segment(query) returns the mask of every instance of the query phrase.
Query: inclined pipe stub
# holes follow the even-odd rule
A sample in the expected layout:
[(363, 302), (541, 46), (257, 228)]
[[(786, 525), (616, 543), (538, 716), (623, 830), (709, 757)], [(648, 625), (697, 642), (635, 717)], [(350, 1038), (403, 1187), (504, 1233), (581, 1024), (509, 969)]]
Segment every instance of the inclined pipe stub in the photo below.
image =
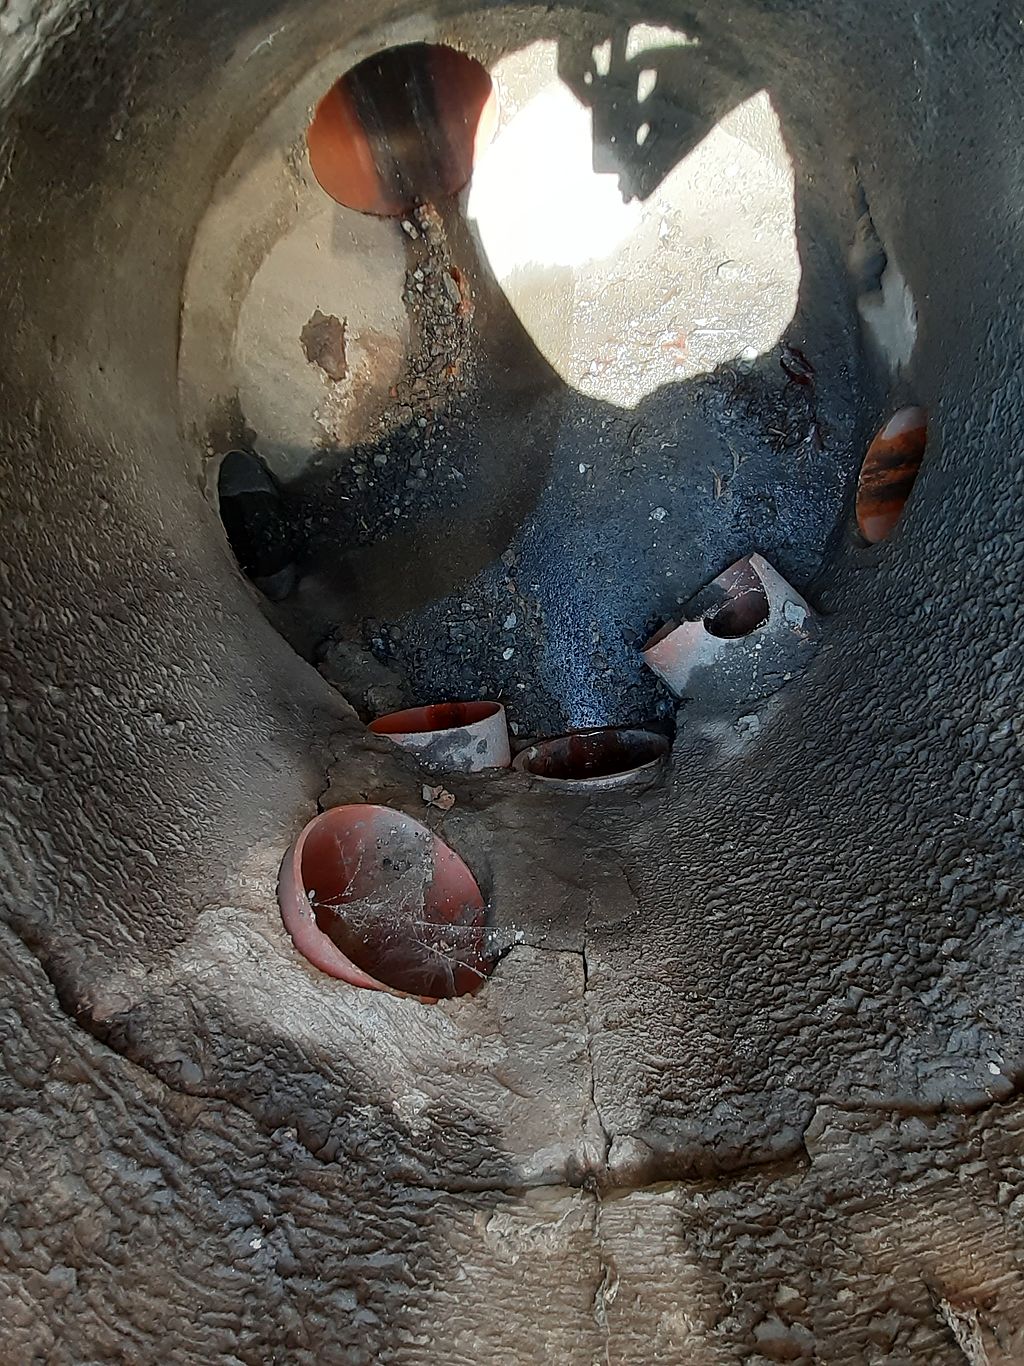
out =
[(684, 606), (684, 621), (668, 623), (649, 640), (641, 652), (646, 663), (676, 695), (731, 705), (770, 696), (804, 665), (816, 639), (815, 616), (806, 602), (761, 555), (753, 554), (731, 565)]
[(447, 702), (407, 709), (377, 718), (367, 727), (370, 733), (387, 738), (415, 755), (425, 767), (442, 772), (465, 773), (508, 767), (512, 761), (505, 708), (497, 702), (478, 701), (474, 702)]
[(475, 991), (494, 967), (487, 947), (484, 898), (470, 869), (447, 844), (412, 817), (387, 807), (360, 804), (333, 807), (307, 823), (290, 848), (281, 866), (277, 895), (283, 921), (297, 950), (316, 968), (351, 985), (432, 1003)]
[(599, 792), (634, 785), (652, 777), (662, 764), (670, 748), (668, 738), (658, 733), (637, 728), (619, 727), (604, 727), (578, 730), (537, 742), (519, 753), (514, 763), (516, 770), (546, 784), (576, 793)]

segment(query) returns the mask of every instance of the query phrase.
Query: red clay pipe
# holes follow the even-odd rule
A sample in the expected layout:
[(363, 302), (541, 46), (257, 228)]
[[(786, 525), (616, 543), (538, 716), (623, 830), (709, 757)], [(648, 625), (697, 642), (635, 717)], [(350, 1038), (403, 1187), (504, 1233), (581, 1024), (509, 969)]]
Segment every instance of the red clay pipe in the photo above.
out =
[(522, 751), (515, 760), (514, 768), (542, 781), (576, 792), (597, 791), (630, 785), (651, 775), (661, 763), (670, 749), (667, 738), (656, 732), (624, 727), (605, 727), (579, 730), (541, 741)]
[(497, 124), (497, 98), (488, 71), (476, 60), (448, 46), (417, 43), (387, 49), (364, 60), (341, 77), (319, 103), (306, 134), (310, 168), (325, 193), (345, 207), (380, 216), (398, 216), (411, 211), (417, 204), (457, 193), (468, 183), (477, 156), (490, 140)]
[(767, 696), (781, 687), (793, 670), (802, 667), (814, 637), (814, 616), (806, 602), (761, 555), (753, 554), (733, 564), (696, 595), (683, 609), (686, 620), (668, 623), (648, 641), (642, 652), (644, 660), (677, 696), (717, 700), (726, 705)]
[(347, 805), (329, 809), (306, 824), (289, 850), (279, 872), (278, 897), (283, 921), (297, 950), (318, 969), (351, 985), (415, 998), (427, 1003), (473, 992), (493, 968), (485, 944), (485, 903), (473, 874), (459, 856), (437, 836), (405, 813), (375, 805)]
[(511, 757), (505, 709), (497, 702), (480, 701), (476, 702), (449, 702), (408, 709), (383, 716), (370, 723), (368, 730), (373, 734), (386, 737), (416, 755), (424, 766), (444, 772), (465, 773), (510, 766)]

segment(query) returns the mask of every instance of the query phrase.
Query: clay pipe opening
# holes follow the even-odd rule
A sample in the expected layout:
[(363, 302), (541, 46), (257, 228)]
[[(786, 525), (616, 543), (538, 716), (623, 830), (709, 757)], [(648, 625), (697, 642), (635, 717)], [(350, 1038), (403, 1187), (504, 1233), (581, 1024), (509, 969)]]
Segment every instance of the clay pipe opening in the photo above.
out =
[(927, 443), (927, 418), (924, 408), (912, 406), (900, 409), (877, 434), (868, 448), (859, 476), (856, 504), (857, 525), (865, 541), (875, 544), (888, 538), (901, 516), (920, 469)]
[(355, 986), (417, 997), (427, 1003), (476, 991), (493, 968), (485, 931), (486, 909), (481, 891), (470, 869), (446, 843), (407, 814), (386, 807), (360, 804), (331, 808), (304, 827), (282, 863), (278, 891), (282, 919), (298, 951), (319, 970)]
[(722, 605), (708, 612), (703, 618), (704, 628), (710, 634), (722, 639), (738, 639), (749, 635), (767, 622), (770, 611), (770, 601), (764, 585), (749, 560), (741, 562), (731, 570), (732, 580), (725, 587), (726, 597)]
[(491, 79), (483, 65), (465, 54), (445, 45), (415, 43), (387, 49), (367, 58), (341, 77), (319, 103), (306, 135), (310, 166), (319, 185), (337, 202), (352, 209), (381, 216), (397, 216), (411, 211), (416, 205), (456, 193), (468, 183), (477, 156), (492, 138), (497, 122), (497, 100)]
[(649, 774), (662, 762), (670, 747), (666, 737), (658, 733), (641, 729), (608, 727), (576, 731), (542, 741), (524, 750), (517, 756), (514, 767), (544, 781), (572, 786), (576, 791), (625, 785)]
[(386, 737), (402, 747), (415, 753), (425, 766), (440, 771), (465, 773), (510, 766), (511, 756), (505, 710), (499, 703), (487, 701), (473, 702), (448, 702), (407, 709), (383, 716), (370, 723), (368, 730), (373, 734)]
[(684, 608), (685, 620), (668, 623), (649, 639), (641, 652), (646, 663), (678, 697), (715, 695), (740, 700), (770, 694), (800, 663), (812, 641), (810, 607), (762, 556), (755, 553), (733, 564), (702, 589)]

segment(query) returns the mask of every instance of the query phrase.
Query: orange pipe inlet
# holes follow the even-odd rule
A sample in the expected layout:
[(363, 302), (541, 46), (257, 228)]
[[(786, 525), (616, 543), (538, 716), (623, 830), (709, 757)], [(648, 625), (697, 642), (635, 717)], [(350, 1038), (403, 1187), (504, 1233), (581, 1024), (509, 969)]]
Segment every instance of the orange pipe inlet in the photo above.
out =
[(328, 195), (343, 206), (378, 216), (397, 216), (410, 212), (417, 204), (458, 193), (468, 182), (476, 159), (492, 138), (497, 124), (497, 99), (491, 78), (481, 63), (449, 46), (418, 43), (387, 49), (364, 60), (342, 76), (320, 101), (306, 134), (309, 160), (314, 177)]
[(898, 522), (917, 476), (925, 452), (927, 440), (927, 419), (925, 410), (917, 406), (908, 406), (898, 411), (878, 433), (870, 444), (860, 471), (856, 504), (857, 525), (866, 542), (876, 543), (887, 539)]

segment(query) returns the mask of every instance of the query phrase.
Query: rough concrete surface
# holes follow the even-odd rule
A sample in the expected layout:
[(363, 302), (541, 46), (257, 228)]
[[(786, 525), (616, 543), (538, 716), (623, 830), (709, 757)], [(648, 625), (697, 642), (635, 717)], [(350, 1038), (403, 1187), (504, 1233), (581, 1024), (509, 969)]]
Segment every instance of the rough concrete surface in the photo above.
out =
[[(1021, 1360), (1021, 689), (1020, 546), (1024, 388), (1020, 373), (1021, 33), (1002, 5), (700, 5), (640, 51), (615, 16), (503, 8), (421, 21), (392, 6), (359, 5), (340, 18), (336, 7), (261, 0), (246, 8), (152, 4), (8, 6), (0, 11), (0, 306), (5, 320), (0, 371), (2, 772), (0, 1361), (23, 1362), (626, 1362), (1007, 1363)], [(369, 47), (421, 38), (459, 42), (493, 65), (538, 41), (556, 42), (559, 79), (594, 107), (595, 158), (645, 203), (723, 117), (767, 89), (791, 163), (802, 281), (789, 339), (831, 380), (849, 425), (820, 465), (832, 491), (799, 586), (825, 619), (815, 658), (788, 689), (740, 716), (688, 707), (662, 781), (610, 800), (552, 797), (510, 774), (451, 780), (452, 810), (426, 809), (417, 764), (364, 733), (357, 715), (272, 624), (313, 652), (308, 605), (267, 605), (236, 570), (217, 515), (209, 438), (249, 439), (226, 371), (215, 431), (197, 424), (180, 313), (202, 221), (275, 109), (289, 108), (296, 137), (317, 91)], [(382, 800), (430, 821), (473, 866), (497, 922), (519, 937), (479, 995), (432, 1007), (357, 991), (318, 975), (290, 950), (273, 898), (280, 855), (320, 802)], [(411, 586), (396, 545), (366, 545), (363, 580), (382, 584), (378, 620), (436, 601), (490, 572), (572, 469), (578, 443), (634, 411), (574, 390), (521, 335), (500, 286), (476, 291), (481, 376), (528, 356), (518, 384), (479, 391), (480, 448), (529, 401), (533, 461), (468, 463), (483, 530), (468, 539), (436, 517), (437, 558), (420, 524)], [(913, 399), (929, 409), (930, 450), (903, 520), (889, 543), (864, 549), (846, 528), (859, 452), (889, 407)], [(293, 140), (263, 150), (275, 163), (273, 223), (253, 223), (252, 264), (289, 221), (300, 170)], [(629, 519), (647, 495), (609, 480), (572, 525)], [(229, 348), (252, 275), (237, 274), (209, 308)], [(731, 528), (733, 559), (777, 523), (753, 512)], [(320, 562), (313, 602), (352, 607)], [(880, 291), (887, 325), (860, 333), (863, 296)], [(560, 683), (544, 674), (539, 723), (557, 710)], [(655, 70), (657, 101), (639, 110), (638, 76)], [(630, 592), (645, 586), (647, 559), (624, 566)], [(533, 543), (549, 564), (555, 539), (541, 528)], [(296, 336), (294, 363), (322, 387)], [(690, 421), (673, 397), (659, 420)]]

